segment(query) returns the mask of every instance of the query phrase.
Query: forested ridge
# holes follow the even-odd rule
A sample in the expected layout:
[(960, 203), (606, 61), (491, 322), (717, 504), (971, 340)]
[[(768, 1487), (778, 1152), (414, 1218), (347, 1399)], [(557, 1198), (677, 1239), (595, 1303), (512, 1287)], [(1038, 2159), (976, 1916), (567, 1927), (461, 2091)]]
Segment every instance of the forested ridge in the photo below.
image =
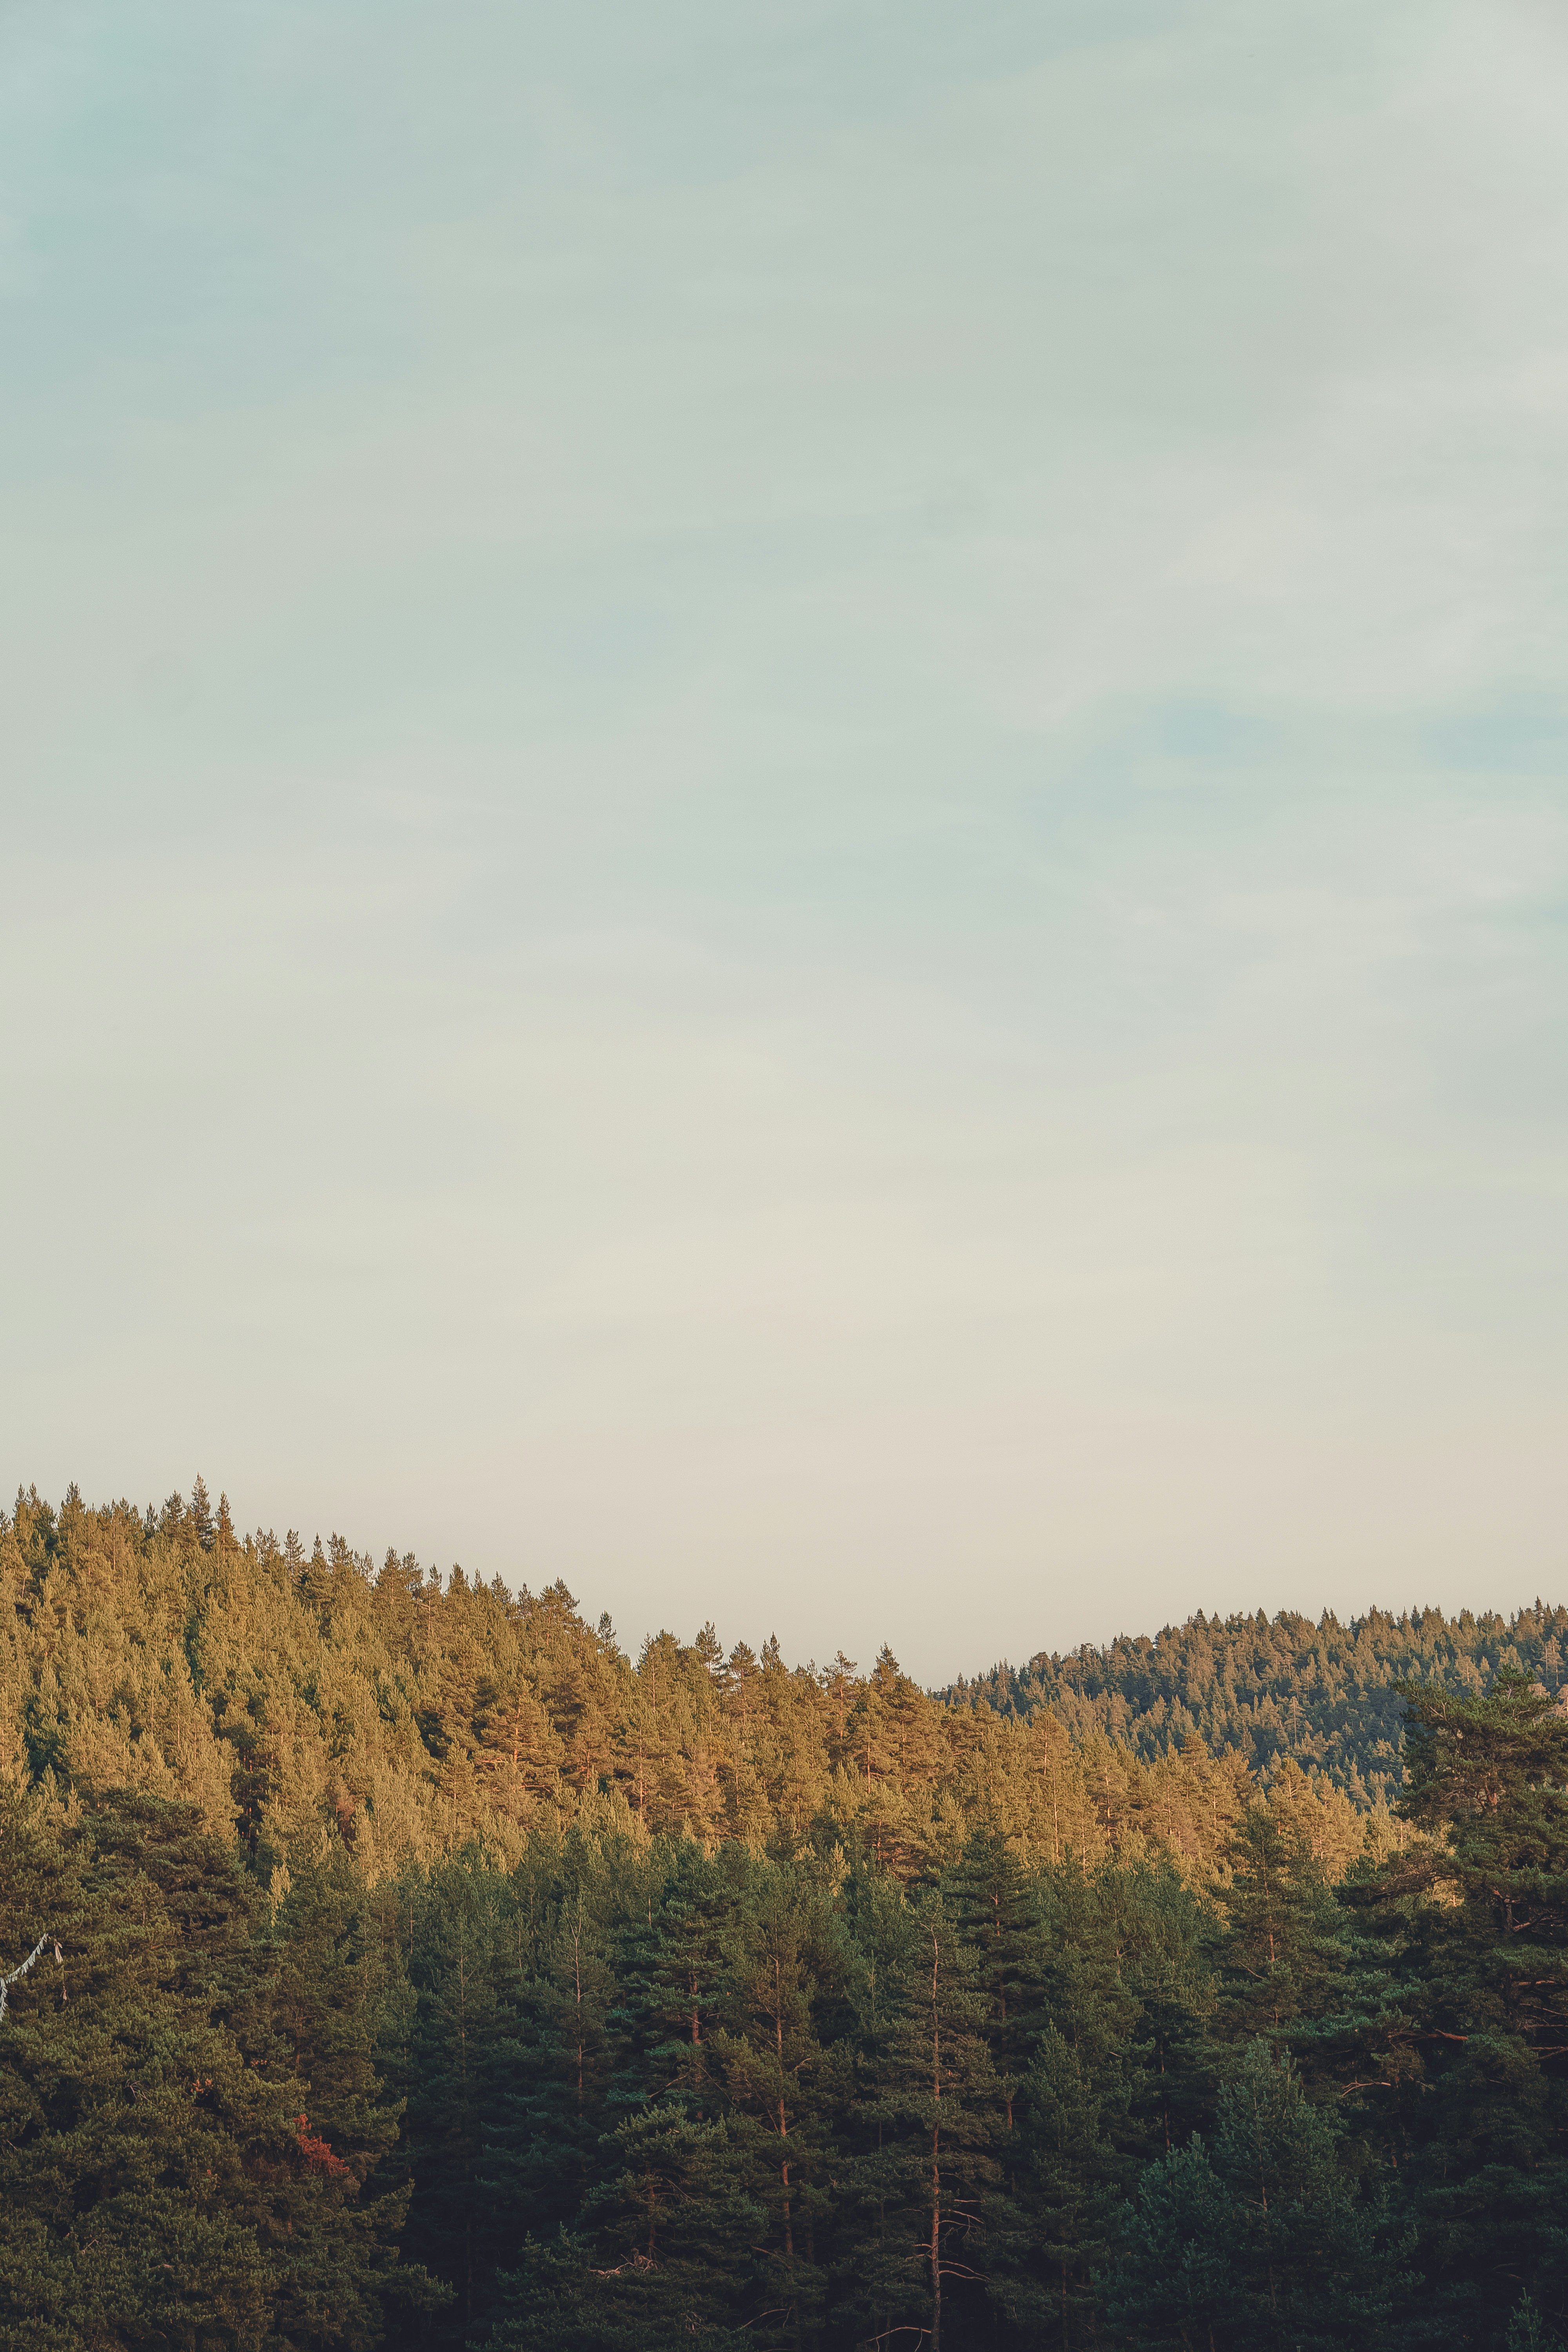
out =
[[(892, 1660), (790, 1668), (777, 1650), (660, 1634), (634, 1661), (557, 1586), (539, 1595), (234, 1527), (202, 1485), (154, 1509), (19, 1497), (0, 1535), (0, 2345), (492, 2347), (527, 2352), (1071, 2347), (1545, 2346), (1568, 2342), (1568, 1725), (1556, 1698), (1563, 1612), (1443, 1621), (1196, 1621), (1180, 1634), (1057, 1661), (932, 1697)], [(1226, 1722), (1323, 1635), (1290, 1738), (1223, 1747)], [(1311, 1748), (1356, 1677), (1388, 1707), (1383, 1764)]]
[(1436, 1608), (1394, 1614), (1375, 1609), (1342, 1626), (1330, 1612), (1315, 1621), (1294, 1612), (1196, 1617), (1152, 1637), (1121, 1636), (1102, 1649), (1088, 1645), (1067, 1654), (1038, 1653), (1021, 1669), (1003, 1664), (973, 1679), (958, 1678), (943, 1696), (1026, 1721), (1038, 1709), (1049, 1710), (1079, 1739), (1098, 1731), (1150, 1762), (1198, 1736), (1212, 1749), (1233, 1750), (1266, 1777), (1289, 1759), (1349, 1793), (1360, 1807), (1391, 1796), (1398, 1785), (1403, 1718), (1402, 1683), (1434, 1682), (1479, 1694), (1500, 1670), (1521, 1671), (1559, 1700), (1568, 1689), (1568, 1608), (1550, 1608), (1539, 1601), (1509, 1616), (1464, 1610), (1453, 1620)]

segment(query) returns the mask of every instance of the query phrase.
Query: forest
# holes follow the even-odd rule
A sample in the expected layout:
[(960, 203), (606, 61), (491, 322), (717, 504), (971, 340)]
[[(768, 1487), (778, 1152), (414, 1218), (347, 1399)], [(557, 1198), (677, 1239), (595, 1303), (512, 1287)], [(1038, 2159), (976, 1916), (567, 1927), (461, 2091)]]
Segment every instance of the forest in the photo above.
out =
[(1568, 1613), (1208, 1621), (926, 1693), (893, 1660), (787, 1666), (777, 1647), (660, 1633), (632, 1657), (558, 1585), (537, 1593), (235, 1526), (200, 1482), (157, 1507), (18, 1496), (0, 1537), (0, 2345), (36, 2347), (494, 2347), (494, 2352), (1127, 2347), (1131, 2351), (1443, 2345), (1523, 2352), (1568, 2344), (1568, 1717), (1562, 1700)]
[(1039, 1653), (1021, 1670), (1000, 1665), (971, 1680), (960, 1677), (943, 1695), (951, 1700), (1026, 1719), (1038, 1707), (1053, 1713), (1076, 1737), (1100, 1731), (1150, 1760), (1199, 1736), (1209, 1748), (1234, 1750), (1265, 1778), (1289, 1758), (1347, 1791), (1363, 1810), (1399, 1787), (1403, 1682), (1437, 1682), (1479, 1694), (1500, 1667), (1520, 1670), (1556, 1696), (1568, 1680), (1568, 1612), (1537, 1603), (1511, 1617), (1463, 1611), (1455, 1621), (1432, 1609), (1397, 1615), (1374, 1609), (1343, 1627), (1329, 1613), (1317, 1622), (1295, 1613), (1194, 1619), (1152, 1637), (1119, 1637), (1102, 1651), (1089, 1646), (1065, 1656)]

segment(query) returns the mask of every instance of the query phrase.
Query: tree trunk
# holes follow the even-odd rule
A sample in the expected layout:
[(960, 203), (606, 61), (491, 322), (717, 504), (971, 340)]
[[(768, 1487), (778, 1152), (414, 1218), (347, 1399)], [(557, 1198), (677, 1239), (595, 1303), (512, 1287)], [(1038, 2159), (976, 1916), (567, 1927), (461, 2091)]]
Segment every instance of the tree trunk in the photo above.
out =
[[(941, 2352), (942, 2281), (940, 2252), (941, 2195), (940, 2158), (940, 2123), (933, 2126), (931, 2160), (931, 2216), (930, 2243), (932, 2309), (931, 2352)], [(933, 1932), (933, 1965), (931, 1984), (932, 2030), (933, 2097), (940, 2114), (941, 2088), (938, 1990), (940, 1950), (937, 1937)]]

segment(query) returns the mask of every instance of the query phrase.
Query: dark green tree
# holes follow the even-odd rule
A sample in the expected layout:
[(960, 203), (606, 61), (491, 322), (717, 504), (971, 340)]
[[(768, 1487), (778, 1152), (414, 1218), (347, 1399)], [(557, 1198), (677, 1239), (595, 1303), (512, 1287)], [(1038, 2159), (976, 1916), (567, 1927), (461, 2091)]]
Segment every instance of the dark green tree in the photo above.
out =
[(977, 1985), (988, 2000), (985, 2031), (1003, 2099), (1006, 2131), (1013, 2129), (1013, 2103), (1018, 2083), (1029, 2064), (1042, 2022), (1042, 1939), (1037, 1885), (995, 1827), (982, 1827), (970, 1835), (954, 1866), (943, 1877), (944, 1895), (957, 1931), (974, 1954)]
[(611, 2137), (609, 2178), (586, 2199), (578, 2231), (526, 2242), (519, 2269), (502, 2276), (494, 2345), (521, 2352), (688, 2352), (694, 2343), (708, 2352), (739, 2352), (740, 2347), (793, 2341), (788, 2305), (768, 2301), (773, 2266), (754, 2251), (765, 2229), (765, 2216), (746, 2193), (747, 2161), (723, 2120), (700, 2121), (668, 2104), (626, 2117)]
[(1342, 1922), (1321, 1868), (1301, 1837), (1282, 1825), (1265, 1804), (1254, 1804), (1237, 1825), (1227, 1858), (1232, 1878), (1223, 1895), (1225, 1930), (1217, 1952), (1219, 2000), (1213, 2028), (1223, 2039), (1243, 2041), (1261, 2033), (1278, 2041), (1300, 2020), (1320, 2018), (1334, 2006), (1343, 1989), (1347, 1955)]
[(405, 2256), (451, 2288), (451, 2303), (424, 2321), (421, 2339), (434, 2347), (460, 2345), (484, 2322), (492, 2302), (497, 2264), (510, 2257), (523, 2232), (513, 2200), (497, 2175), (490, 2151), (505, 2113), (506, 2055), (518, 2040), (518, 1924), (512, 1890), (506, 1875), (473, 1851), (399, 1888), (393, 1920), (402, 1922), (413, 2008), (405, 2024), (389, 2036), (383, 2059), (390, 2089), (405, 2101), (405, 2135), (384, 2170), (389, 2181), (406, 2183), (412, 2194), (403, 2241)]
[(1385, 1982), (1373, 2032), (1364, 2032), (1368, 2135), (1397, 2169), (1404, 2200), (1418, 2228), (1426, 2300), (1449, 2340), (1500, 2347), (1522, 2288), (1552, 2330), (1568, 2330), (1568, 1725), (1517, 1674), (1500, 1674), (1488, 1694), (1465, 1697), (1428, 1687), (1409, 1689), (1408, 1778), (1399, 1808), (1425, 1842), (1349, 1895), (1383, 1946)]
[(773, 2285), (770, 2292), (797, 2337), (816, 2334), (826, 2284), (818, 2254), (818, 2231), (831, 2231), (837, 2121), (852, 2084), (852, 2053), (847, 2038), (824, 2042), (821, 2011), (831, 2003), (845, 1962), (841, 1937), (819, 1882), (798, 1867), (764, 1862), (753, 1864), (729, 1943), (724, 2021), (713, 2037), (713, 2055), (722, 2077), (732, 2132), (750, 2158), (749, 2195), (768, 2218), (765, 2242)]
[(1003, 2095), (985, 2037), (989, 2004), (974, 1951), (961, 1937), (938, 1891), (918, 1895), (902, 1925), (893, 2020), (868, 2063), (858, 2113), (862, 2151), (849, 2176), (860, 2222), (842, 2306), (871, 2336), (901, 2324), (926, 2331), (932, 2352), (941, 2352), (945, 2313), (955, 2294), (961, 2305), (983, 2286), (987, 2203), (1004, 2186), (995, 2149), (1003, 2129)]
[(1148, 2168), (1125, 2227), (1123, 2257), (1107, 2294), (1108, 2315), (1121, 2340), (1142, 2352), (1211, 2347), (1214, 2352), (1339, 2352), (1348, 2346), (1394, 2345), (1405, 2339), (1397, 2308), (1406, 2287), (1383, 2211), (1364, 2200), (1338, 2161), (1338, 2118), (1308, 2104), (1289, 2053), (1277, 2056), (1260, 2037), (1241, 2053), (1234, 2075), (1221, 2092), (1212, 2148), (1199, 2138)]
[(1068, 2345), (1091, 2340), (1098, 2324), (1100, 2279), (1112, 2253), (1122, 2200), (1140, 2164), (1165, 2139), (1170, 2110), (1207, 2109), (1213, 2069), (1191, 2055), (1198, 2026), (1188, 2004), (1206, 1989), (1206, 1975), (1195, 1963), (1198, 1910), (1173, 1874), (1142, 1866), (1087, 1873), (1071, 1862), (1044, 1874), (1034, 1901), (1038, 1919), (1034, 1970), (1047, 2022), (1020, 2085), (1009, 2199), (994, 2212), (985, 2261), (994, 2291), (1033, 2340)]
[[(396, 2121), (375, 2114), (366, 2078), (356, 2126), (338, 2146), (307, 2104), (310, 2077), (282, 2071), (272, 2007), (280, 1953), (265, 1898), (187, 1805), (113, 1791), (65, 1824), (8, 1794), (0, 1798), (0, 1970), (42, 1931), (61, 1958), (13, 1984), (0, 2036), (0, 2344), (37, 2347), (170, 2344), (194, 2352), (266, 2346), (368, 2347), (381, 2339), (384, 2301), (398, 2285), (392, 2244), (404, 2200), (360, 2200), (361, 2182)], [(332, 2114), (348, 2124), (352, 2100), (339, 2096)]]
[(526, 2228), (542, 2236), (573, 2221), (603, 2171), (602, 2141), (612, 2121), (607, 2104), (617, 2060), (617, 1935), (644, 1869), (637, 1854), (589, 1839), (575, 1826), (559, 1849), (531, 1853), (512, 1877), (519, 1927), (519, 1969), (512, 2033), (496, 2044), (497, 2096), (488, 2104), (484, 2160), (487, 2191), (499, 2197), (502, 2215), (526, 2216)]

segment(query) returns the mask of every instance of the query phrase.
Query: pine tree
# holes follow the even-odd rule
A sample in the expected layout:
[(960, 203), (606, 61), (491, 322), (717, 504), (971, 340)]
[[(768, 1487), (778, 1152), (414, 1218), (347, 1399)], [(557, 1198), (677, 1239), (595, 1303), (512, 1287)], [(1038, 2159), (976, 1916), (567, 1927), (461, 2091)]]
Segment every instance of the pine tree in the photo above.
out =
[(363, 1887), (341, 1848), (316, 1869), (291, 1872), (289, 1890), (258, 1945), (267, 1974), (255, 1981), (247, 2040), (271, 2077), (285, 2085), (310, 2193), (278, 2209), (272, 2227), (280, 2262), (272, 2325), (286, 2340), (307, 2343), (317, 2337), (370, 2346), (379, 2340), (384, 2301), (433, 2311), (440, 2301), (422, 2270), (395, 2270), (384, 2251), (396, 2243), (411, 2200), (409, 2183), (375, 2179), (393, 2154), (403, 2106), (386, 2095), (374, 2056), (408, 1990), (386, 1948), (372, 1936)]
[(623, 1844), (593, 1841), (575, 1824), (560, 1849), (531, 1849), (513, 1881), (522, 1936), (513, 2034), (496, 2048), (498, 2090), (484, 2149), (485, 2178), (507, 2211), (540, 2238), (572, 2223), (604, 2172), (603, 2137), (615, 2121), (607, 2105), (618, 2057), (619, 2032), (613, 2018), (621, 2000), (617, 1941), (622, 1915), (636, 1893), (638, 1857)]
[(660, 1841), (655, 1854), (660, 1883), (656, 1893), (650, 1885), (647, 1924), (631, 1916), (624, 1925), (617, 1967), (623, 2000), (616, 2021), (623, 2027), (622, 2064), (611, 2100), (622, 2107), (655, 2101), (671, 2103), (699, 2119), (710, 2118), (722, 2104), (721, 2086), (713, 2074), (709, 2044), (720, 2017), (728, 1972), (727, 1926), (734, 1897), (748, 1865), (743, 1849), (725, 1848), (714, 1858), (689, 1841)]
[(1067, 2347), (1092, 2340), (1098, 2310), (1098, 2280), (1111, 2254), (1120, 2205), (1131, 2167), (1119, 2143), (1131, 2101), (1124, 2050), (1097, 2050), (1089, 2039), (1069, 2040), (1054, 2022), (1046, 2029), (1020, 2086), (1019, 2162), (1005, 2229), (988, 2265), (998, 2298), (1037, 2341)]
[(744, 2159), (723, 2120), (701, 2122), (670, 2105), (657, 2105), (625, 2118), (612, 2137), (610, 2178), (586, 2201), (579, 2231), (526, 2243), (519, 2270), (503, 2276), (493, 2341), (498, 2352), (688, 2352), (693, 2341), (713, 2352), (785, 2343), (784, 2309), (770, 2305), (752, 2248), (764, 2224), (762, 2211), (746, 2197)]
[(1277, 2056), (1260, 2037), (1245, 2049), (1220, 2096), (1212, 2150), (1200, 2138), (1148, 2168), (1125, 2228), (1125, 2252), (1108, 2297), (1108, 2315), (1121, 2340), (1140, 2352), (1211, 2343), (1215, 2352), (1340, 2352), (1346, 2345), (1392, 2345), (1408, 2339), (1396, 2314), (1407, 2284), (1384, 2215), (1362, 2198), (1338, 2161), (1339, 2126), (1332, 2112), (1310, 2106), (1288, 2053)]
[(1042, 2021), (1041, 1945), (1038, 1907), (1027, 1874), (1004, 1835), (994, 1827), (984, 1825), (972, 1832), (954, 1868), (944, 1878), (944, 1888), (959, 1934), (974, 1952), (978, 1980), (987, 1998), (986, 2037), (1001, 2087), (1007, 2131), (1013, 2128), (1012, 2104), (1016, 2084), (1028, 2065)]
[(405, 1965), (416, 2004), (405, 2035), (385, 2059), (389, 2088), (407, 2103), (403, 2139), (385, 2176), (414, 2185), (403, 2242), (406, 2257), (451, 2287), (452, 2303), (425, 2324), (428, 2344), (459, 2346), (481, 2325), (493, 2299), (496, 2267), (518, 2242), (507, 2183), (499, 2180), (490, 2150), (505, 2115), (506, 2054), (518, 2037), (515, 1905), (507, 1880), (472, 1853), (398, 1890), (411, 1915)]
[(748, 1874), (728, 1944), (723, 2021), (712, 2039), (713, 2059), (721, 2074), (733, 2137), (749, 2159), (748, 2195), (768, 2218), (765, 2262), (773, 2282), (769, 2293), (796, 2338), (816, 2335), (826, 2284), (817, 2243), (819, 2227), (829, 2228), (834, 2199), (835, 2120), (850, 2087), (852, 2059), (847, 2042), (824, 2044), (818, 2013), (843, 1970), (841, 1941), (820, 1887), (795, 1868), (758, 1862)]
[[(285, 2160), (289, 2132), (281, 2101), (248, 2074), (240, 2051), (212, 2017), (211, 1986), (229, 1979), (247, 1927), (245, 1894), (217, 1851), (174, 1857), (184, 1897), (205, 1898), (189, 1942), (162, 1897), (171, 1843), (159, 1811), (143, 1804), (128, 1822), (110, 1817), (101, 1850), (84, 1826), (61, 1851), (31, 1810), (0, 1798), (0, 1965), (9, 1966), (21, 1922), (29, 1947), (42, 1919), (64, 1959), (13, 1986), (0, 2046), (0, 2345), (64, 2352), (97, 2341), (164, 2340), (195, 2347), (223, 2333), (239, 2347), (261, 2347), (270, 2317), (271, 2269), (258, 2231), (257, 2159)], [(123, 1831), (143, 1830), (156, 1847), (151, 1873), (135, 1868)]]
[[(1138, 2164), (1163, 2133), (1174, 2086), (1153, 2069), (1184, 2048), (1194, 2021), (1184, 2014), (1185, 2034), (1176, 2028), (1173, 1991), (1182, 1979), (1192, 1906), (1176, 1880), (1152, 1872), (1104, 1866), (1090, 1874), (1069, 1863), (1047, 1874), (1037, 1899), (1040, 1922), (1037, 1969), (1045, 2025), (1019, 2088), (1016, 2173), (1010, 2210), (994, 2231), (989, 2263), (999, 2296), (1041, 2341), (1068, 2346), (1093, 2339), (1100, 2277), (1110, 2258), (1120, 2205)], [(1158, 2032), (1151, 2032), (1150, 2000), (1157, 2006)]]
[(1264, 1805), (1255, 1804), (1240, 1818), (1227, 1854), (1232, 1875), (1223, 1897), (1226, 1928), (1218, 1953), (1221, 1999), (1215, 2026), (1226, 2038), (1279, 2037), (1300, 2019), (1320, 2017), (1333, 2005), (1342, 1986), (1347, 1957), (1342, 1923), (1320, 1864), (1304, 1837)]
[(0, 2189), (7, 2221), (0, 2245), (0, 2343), (19, 2347), (163, 2342), (201, 2352), (219, 2345), (368, 2347), (380, 2338), (397, 2207), (361, 2203), (355, 2159), (374, 2157), (376, 2137), (345, 2159), (323, 2135), (310, 2130), (297, 2084), (272, 2065), (266, 1902), (190, 1808), (121, 1792), (53, 1834), (35, 1805), (0, 1796), (0, 1963), (13, 1948), (17, 1924), (45, 1916), (61, 1962), (14, 1986), (0, 2041)]
[(944, 2309), (953, 2289), (981, 2284), (985, 2201), (1003, 2182), (994, 2150), (1001, 2124), (1002, 2095), (984, 2037), (987, 2006), (974, 1955), (962, 1942), (939, 1893), (918, 1895), (906, 1916), (893, 2022), (868, 2066), (867, 2094), (860, 2103), (862, 2137), (876, 2133), (850, 2175), (865, 2235), (844, 2298), (847, 2310), (868, 2320), (873, 2335), (900, 2322), (926, 2328), (933, 2352), (941, 2352)]
[(1568, 1727), (1517, 1673), (1503, 1673), (1487, 1694), (1463, 1698), (1432, 1688), (1410, 1688), (1409, 1775), (1399, 1810), (1426, 1842), (1389, 1862), (1360, 1895), (1384, 1936), (1392, 1982), (1374, 2071), (1389, 2084), (1382, 2133), (1418, 2231), (1427, 2294), (1447, 2326), (1481, 2345), (1500, 2346), (1521, 2284), (1559, 2332), (1568, 2321)]

